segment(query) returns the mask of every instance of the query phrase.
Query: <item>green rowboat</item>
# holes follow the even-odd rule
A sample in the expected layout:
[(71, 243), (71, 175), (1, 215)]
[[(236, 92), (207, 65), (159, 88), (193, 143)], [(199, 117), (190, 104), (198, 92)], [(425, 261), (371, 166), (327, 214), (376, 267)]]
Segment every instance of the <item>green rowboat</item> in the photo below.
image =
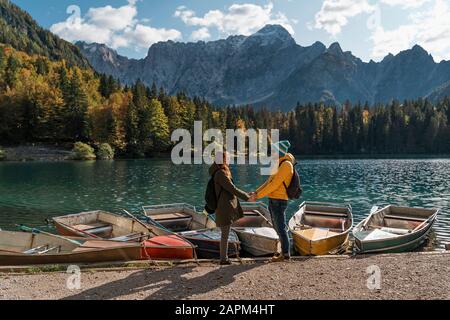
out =
[(354, 228), (353, 233), (355, 240), (355, 249), (357, 253), (395, 253), (412, 251), (424, 243), (436, 219), (439, 209), (431, 209), (400, 207), (390, 205), (379, 210), (375, 210), (364, 220)]

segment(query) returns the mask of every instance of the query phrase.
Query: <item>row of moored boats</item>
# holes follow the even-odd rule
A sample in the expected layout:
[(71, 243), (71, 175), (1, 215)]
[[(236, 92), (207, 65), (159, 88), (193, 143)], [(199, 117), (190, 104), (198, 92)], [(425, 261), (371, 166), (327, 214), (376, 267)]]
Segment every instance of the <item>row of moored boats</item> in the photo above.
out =
[[(84, 263), (144, 260), (171, 260), (214, 259), (219, 257), (221, 234), (212, 217), (197, 212), (194, 206), (186, 204), (143, 206), (143, 215), (138, 218), (125, 211), (126, 215), (118, 215), (103, 211), (86, 212), (52, 218), (59, 235), (21, 226), (22, 232), (0, 231), (0, 265), (22, 265), (68, 263)], [(367, 218), (353, 228), (352, 207), (344, 204), (304, 202), (289, 221), (289, 228), (292, 235), (295, 250), (302, 255), (320, 255), (337, 253), (345, 251), (349, 244), (350, 233), (353, 229), (354, 243), (354, 253), (402, 252), (413, 250), (423, 244), (438, 214), (438, 210), (389, 206), (379, 209), (374, 207)], [(272, 255), (280, 249), (278, 236), (273, 228), (268, 208), (262, 203), (243, 203), (244, 217), (234, 223), (229, 239), (229, 257), (246, 255), (259, 257)]]

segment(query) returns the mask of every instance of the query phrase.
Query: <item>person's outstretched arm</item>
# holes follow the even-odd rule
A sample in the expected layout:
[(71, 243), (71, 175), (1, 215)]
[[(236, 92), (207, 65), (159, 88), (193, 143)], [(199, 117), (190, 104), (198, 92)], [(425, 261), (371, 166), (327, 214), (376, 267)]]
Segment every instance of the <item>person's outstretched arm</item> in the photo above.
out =
[(269, 195), (280, 187), (287, 179), (292, 172), (293, 171), (293, 167), (291, 163), (287, 161), (281, 165), (276, 174), (269, 179), (266, 183), (257, 190), (257, 198), (260, 199), (265, 197)]

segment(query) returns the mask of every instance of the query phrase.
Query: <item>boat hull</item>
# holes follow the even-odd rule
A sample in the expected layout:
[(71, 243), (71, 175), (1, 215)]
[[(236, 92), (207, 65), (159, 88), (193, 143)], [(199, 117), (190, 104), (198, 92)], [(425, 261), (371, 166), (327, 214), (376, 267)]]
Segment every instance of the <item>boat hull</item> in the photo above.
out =
[[(58, 234), (62, 236), (70, 237), (74, 237), (89, 238), (86, 234), (87, 233), (83, 233), (76, 231), (76, 230), (69, 227), (67, 227), (57, 222), (54, 223), (54, 224)], [(90, 237), (93, 238), (95, 237)]]
[[(206, 230), (201, 230), (179, 234), (184, 238), (196, 246), (196, 253), (198, 258), (205, 259), (215, 259), (220, 258), (220, 243), (221, 233), (219, 229), (210, 229)], [(238, 238), (235, 232), (231, 230), (230, 232), (228, 244), (228, 256), (233, 257), (238, 256), (241, 249), (240, 243)]]
[[(153, 236), (160, 236), (167, 235), (172, 233), (152, 225), (144, 225), (132, 219), (110, 213), (105, 211), (98, 210), (96, 211), (85, 212), (52, 218), (57, 231), (61, 236), (80, 237), (95, 239), (117, 239), (129, 235), (140, 234), (145, 235), (150, 234)], [(136, 238), (131, 240), (139, 243), (142, 239), (140, 238)], [(132, 241), (130, 240), (119, 240), (122, 241)]]
[[(162, 236), (164, 237), (156, 237), (142, 243), (126, 244), (120, 247), (107, 248), (85, 249), (81, 247), (79, 252), (75, 252), (56, 254), (50, 254), (36, 255), (6, 252), (0, 250), (0, 265), (5, 266), (33, 265), (50, 264), (89, 263), (114, 262), (148, 260), (189, 260), (195, 258), (195, 249), (190, 243), (179, 237), (174, 236), (170, 237)], [(112, 242), (104, 240), (95, 242), (107, 245)]]
[(144, 206), (143, 209), (144, 215), (149, 219), (149, 223), (156, 225), (173, 232), (180, 232), (207, 229), (213, 229), (217, 227), (213, 219), (206, 215), (197, 213), (196, 209), (194, 206), (184, 203), (177, 204), (168, 204), (149, 206)]
[(322, 203), (316, 202), (303, 202), (300, 206), (298, 210), (289, 221), (289, 228), (291, 232), (295, 249), (299, 254), (307, 256), (310, 255), (314, 256), (330, 254), (342, 248), (348, 243), (350, 231), (353, 225), (353, 218), (351, 206), (348, 204)]
[(432, 225), (431, 223), (429, 226), (420, 232), (414, 233), (400, 237), (392, 239), (381, 240), (367, 241), (363, 241), (357, 237), (357, 234), (355, 234), (355, 246), (356, 252), (361, 253), (400, 253), (412, 251), (420, 247), (427, 239), (428, 233), (431, 231)]
[(143, 242), (142, 255), (143, 259), (160, 260), (189, 260), (195, 258), (195, 249), (193, 245), (180, 237), (173, 235), (167, 236), (161, 236), (152, 238), (148, 240)]
[(0, 266), (6, 266), (38, 265), (49, 264), (59, 264), (82, 263), (120, 262), (125, 261), (141, 260), (142, 258), (140, 246), (128, 246), (121, 248), (117, 248), (94, 250), (83, 252), (77, 252), (60, 254), (33, 255), (16, 253), (7, 253), (0, 251)]
[[(426, 209), (388, 206), (370, 215), (356, 226), (353, 232), (355, 239), (355, 251), (358, 253), (399, 253), (412, 251), (423, 245), (434, 224), (439, 210), (435, 209)], [(370, 234), (378, 229), (382, 231), (384, 227), (387, 232), (376, 237), (368, 238)], [(406, 231), (396, 235), (388, 232), (391, 230), (402, 230)]]
[(254, 256), (258, 257), (263, 256), (272, 255), (280, 251), (280, 243), (278, 238), (274, 238), (261, 235), (250, 232), (245, 231), (245, 228), (242, 229), (236, 228), (234, 230), (238, 236), (240, 241), (242, 250)]
[(349, 237), (348, 233), (339, 235), (332, 238), (328, 238), (316, 241), (307, 239), (293, 232), (293, 240), (296, 251), (303, 255), (326, 255), (344, 246), (348, 241)]

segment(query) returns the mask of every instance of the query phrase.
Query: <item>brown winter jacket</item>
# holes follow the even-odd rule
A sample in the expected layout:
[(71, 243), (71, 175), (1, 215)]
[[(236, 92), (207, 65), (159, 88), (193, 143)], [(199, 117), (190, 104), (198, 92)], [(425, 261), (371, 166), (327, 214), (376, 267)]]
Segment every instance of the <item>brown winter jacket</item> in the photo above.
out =
[(216, 214), (216, 223), (218, 227), (230, 226), (235, 221), (243, 217), (243, 210), (237, 198), (247, 201), (250, 197), (250, 195), (236, 187), (230, 178), (228, 178), (224, 171), (220, 169), (218, 165), (214, 163), (209, 170), (211, 176), (215, 174), (214, 178), (216, 195), (218, 199)]

